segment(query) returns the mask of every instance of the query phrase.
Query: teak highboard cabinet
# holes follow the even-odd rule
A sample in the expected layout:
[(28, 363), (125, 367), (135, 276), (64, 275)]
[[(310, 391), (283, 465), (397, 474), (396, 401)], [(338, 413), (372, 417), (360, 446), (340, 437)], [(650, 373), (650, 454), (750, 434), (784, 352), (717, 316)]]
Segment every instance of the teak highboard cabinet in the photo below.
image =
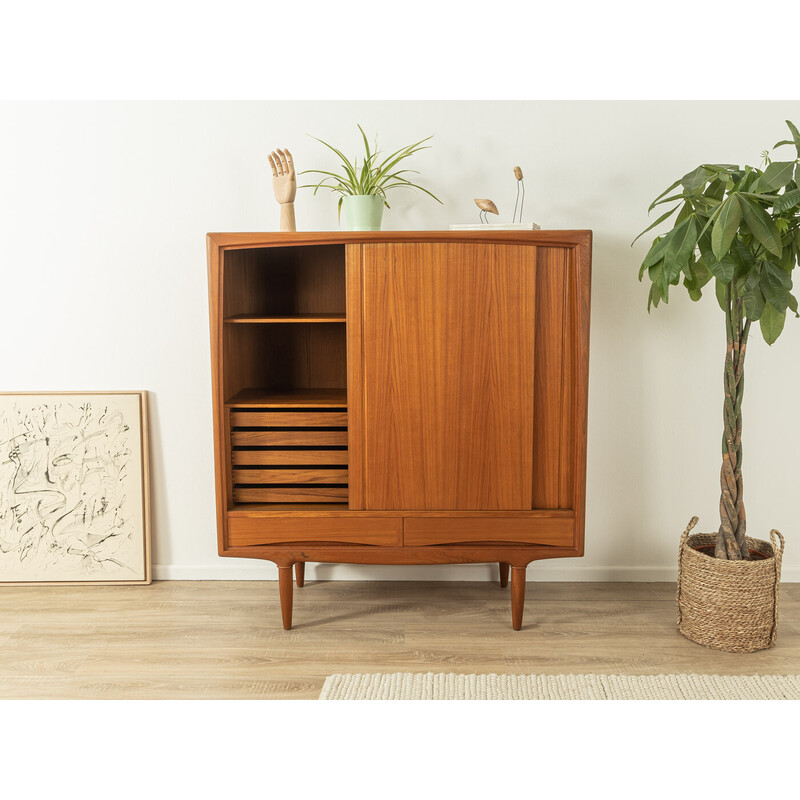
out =
[(208, 246), (219, 555), (268, 559), (278, 564), (283, 627), (291, 628), (293, 568), (302, 587), (305, 562), (404, 564), (499, 562), (502, 587), (511, 568), (512, 626), (521, 629), (527, 564), (537, 559), (582, 556), (584, 533), (591, 231), (296, 233), (209, 233)]

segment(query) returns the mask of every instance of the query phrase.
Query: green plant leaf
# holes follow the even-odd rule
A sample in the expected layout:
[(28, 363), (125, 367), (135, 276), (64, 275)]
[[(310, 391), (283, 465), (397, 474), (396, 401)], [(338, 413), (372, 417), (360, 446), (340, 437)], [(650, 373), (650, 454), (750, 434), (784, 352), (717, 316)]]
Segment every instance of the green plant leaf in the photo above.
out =
[(713, 225), (711, 239), (712, 249), (715, 257), (719, 260), (723, 258), (729, 250), (738, 230), (742, 216), (742, 210), (741, 201), (737, 194), (733, 194), (724, 201), (721, 209)]
[(784, 193), (774, 204), (773, 208), (774, 212), (780, 214), (800, 204), (800, 189), (795, 188)]
[(719, 305), (722, 310), (726, 312), (727, 306), (726, 293), (727, 285), (716, 279), (715, 284), (715, 294)]
[(769, 276), (771, 284), (778, 288), (788, 290), (792, 288), (792, 279), (790, 274), (778, 265), (766, 260), (764, 263), (764, 272)]
[(651, 306), (658, 307), (659, 303), (662, 298), (660, 287), (657, 283), (653, 283), (650, 288), (648, 299), (648, 303), (647, 308), (649, 314)]
[(770, 303), (766, 303), (760, 318), (760, 326), (763, 338), (768, 345), (772, 345), (780, 335), (783, 329), (785, 321), (785, 311), (781, 312), (773, 308)]
[(643, 262), (640, 273), (640, 280), (644, 270), (663, 259), (666, 248), (668, 246), (670, 237), (674, 231), (671, 231), (663, 237), (657, 237), (652, 244), (650, 249)]
[(668, 283), (672, 283), (686, 263), (697, 245), (698, 232), (696, 218), (692, 215), (671, 231), (670, 241), (664, 253), (665, 269), (665, 276)]
[(761, 269), (757, 266), (756, 268), (752, 269), (739, 279), (736, 284), (739, 297), (756, 288), (759, 284), (761, 273)]
[(413, 144), (398, 150), (391, 154), (382, 162), (375, 167), (376, 176), (376, 180), (379, 181), (389, 174), (392, 168), (401, 161), (419, 151), (425, 149), (429, 149), (429, 146), (422, 147), (422, 144), (433, 137), (429, 136)]
[(794, 140), (783, 140), (775, 144), (772, 148), (776, 148), (780, 146), (794, 144), (797, 150), (798, 158), (800, 158), (800, 133), (795, 125), (789, 120), (785, 121), (791, 132)]
[(766, 263), (766, 269), (762, 271), (760, 281), (760, 288), (765, 298), (774, 309), (781, 312), (785, 312), (789, 302), (788, 295), (788, 289), (792, 287), (790, 279), (788, 288), (783, 282), (777, 278), (777, 272), (787, 277), (785, 272), (779, 268), (773, 267), (772, 272), (770, 269), (770, 264)]
[(733, 277), (736, 264), (729, 253), (721, 260), (717, 259), (713, 252), (710, 234), (707, 232), (700, 236), (698, 243), (704, 261), (708, 269), (718, 280), (725, 284), (730, 283)]
[(651, 204), (648, 209), (648, 214), (654, 208), (656, 204), (670, 192), (682, 183), (679, 179), (672, 184), (656, 198)]
[(741, 238), (737, 237), (735, 244), (735, 249), (731, 252), (735, 252), (747, 271), (756, 269), (758, 265), (751, 249), (743, 242)]
[(698, 258), (694, 265), (693, 269), (696, 283), (699, 289), (704, 286), (712, 279), (713, 275), (709, 269), (704, 258)]
[(342, 160), (342, 166), (346, 173), (348, 182), (352, 184), (353, 188), (357, 188), (358, 182), (355, 166), (347, 159), (341, 151), (324, 141), (316, 137), (312, 136), (311, 137), (325, 146), (335, 153)]
[(652, 283), (663, 283), (663, 271), (664, 265), (662, 260), (648, 268), (648, 276)]
[(685, 200), (688, 196), (684, 193), (680, 193), (666, 197), (660, 200), (653, 202), (648, 212), (653, 210), (656, 206), (677, 200)]
[(786, 162), (772, 162), (766, 169), (758, 181), (758, 191), (761, 193), (771, 192), (783, 187), (791, 181), (795, 165), (795, 161), (788, 161)]
[(360, 124), (356, 124), (358, 128), (361, 133), (365, 149), (367, 159), (371, 158), (371, 152), (368, 140), (366, 135), (363, 129)]
[(755, 238), (770, 252), (777, 256), (781, 256), (782, 248), (780, 237), (773, 221), (763, 208), (749, 197), (740, 198), (744, 220), (748, 228)]
[(698, 238), (703, 237), (712, 225), (720, 213), (722, 209), (724, 204), (720, 203), (711, 213), (707, 218)]
[(714, 209), (715, 209), (720, 205), (722, 201), (716, 198), (708, 196), (704, 194), (693, 198), (693, 202), (698, 212), (706, 216)]
[(675, 212), (680, 206), (676, 206), (661, 216), (644, 230), (635, 238), (631, 244), (631, 246), (643, 235), (658, 225), (665, 220)]
[(744, 311), (747, 317), (754, 321), (759, 321), (765, 305), (765, 299), (759, 287), (757, 286), (744, 294), (742, 298)]
[(734, 164), (703, 164), (702, 166), (707, 170), (712, 172), (723, 173), (727, 173), (731, 171), (740, 170), (739, 166)]
[(676, 219), (676, 225), (681, 222), (695, 214), (693, 205), (691, 201), (686, 201), (682, 206), (680, 211)]
[(725, 182), (717, 178), (709, 183), (708, 187), (703, 194), (704, 197), (720, 201), (724, 198), (725, 190)]
[(683, 282), (683, 284), (689, 295), (691, 300), (695, 301), (699, 300), (702, 294), (694, 275), (687, 272)]
[(681, 183), (689, 195), (695, 195), (707, 182), (709, 177), (708, 172), (702, 165), (686, 175), (681, 179)]

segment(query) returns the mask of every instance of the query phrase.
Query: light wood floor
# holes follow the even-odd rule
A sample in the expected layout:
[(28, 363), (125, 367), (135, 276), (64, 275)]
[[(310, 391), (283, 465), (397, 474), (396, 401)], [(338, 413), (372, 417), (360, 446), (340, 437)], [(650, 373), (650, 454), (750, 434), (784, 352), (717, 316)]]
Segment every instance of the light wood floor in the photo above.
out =
[(675, 586), (665, 583), (528, 583), (523, 631), (513, 632), (510, 623), (509, 594), (496, 583), (413, 582), (309, 582), (294, 594), (294, 629), (286, 633), (281, 626), (276, 582), (175, 582), (142, 587), (0, 587), (0, 698), (171, 698), (317, 698), (325, 676), (338, 672), (414, 671), (503, 673), (620, 672), (632, 673), (689, 672), (733, 674), (800, 673), (800, 583), (782, 586), (780, 634), (776, 648), (751, 655), (734, 655), (706, 649), (684, 639), (675, 629)]

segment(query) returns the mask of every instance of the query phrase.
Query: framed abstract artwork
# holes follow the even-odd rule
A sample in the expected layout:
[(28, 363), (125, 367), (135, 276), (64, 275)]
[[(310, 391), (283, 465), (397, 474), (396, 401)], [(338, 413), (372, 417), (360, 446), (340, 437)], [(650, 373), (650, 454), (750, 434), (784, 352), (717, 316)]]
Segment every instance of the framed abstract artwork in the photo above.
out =
[(0, 584), (147, 584), (151, 582), (147, 413), (147, 392), (0, 393)]

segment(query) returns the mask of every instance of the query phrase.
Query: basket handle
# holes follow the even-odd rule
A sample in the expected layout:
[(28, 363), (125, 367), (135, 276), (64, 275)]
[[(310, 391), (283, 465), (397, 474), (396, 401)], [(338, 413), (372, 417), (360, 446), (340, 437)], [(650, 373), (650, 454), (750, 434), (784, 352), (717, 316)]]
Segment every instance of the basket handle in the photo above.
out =
[[(784, 538), (778, 530), (774, 529), (770, 531), (770, 538), (773, 549), (775, 566), (774, 614), (773, 622), (773, 626), (770, 638), (770, 644), (772, 645), (776, 642), (777, 633), (779, 598), (779, 586), (781, 570), (781, 565), (785, 542)], [(778, 548), (778, 540), (780, 544), (780, 548)]]
[(685, 544), (688, 539), (689, 534), (698, 522), (699, 520), (697, 516), (693, 516), (689, 522), (686, 528), (681, 537), (681, 548)]
[(681, 594), (682, 590), (682, 565), (685, 546), (688, 540), (689, 533), (699, 521), (697, 516), (693, 516), (689, 522), (681, 537), (679, 550), (678, 567), (677, 594), (677, 622), (679, 629), (682, 621)]

